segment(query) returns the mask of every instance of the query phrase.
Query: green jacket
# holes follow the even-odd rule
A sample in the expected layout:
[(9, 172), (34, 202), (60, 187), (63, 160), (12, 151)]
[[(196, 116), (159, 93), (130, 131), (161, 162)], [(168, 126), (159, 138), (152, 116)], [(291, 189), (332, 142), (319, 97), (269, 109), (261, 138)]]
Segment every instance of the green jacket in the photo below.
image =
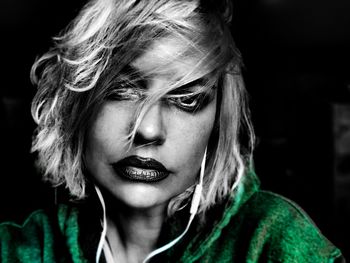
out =
[[(183, 240), (162, 255), (156, 256), (152, 262), (234, 262), (238, 263), (245, 262), (308, 262), (312, 263), (325, 262), (345, 262), (341, 255), (341, 251), (328, 241), (301, 208), (292, 202), (274, 193), (259, 190), (259, 183), (254, 173), (248, 173), (232, 197), (222, 204), (215, 207), (208, 212), (208, 218), (204, 226), (194, 222)], [(95, 254), (101, 231), (100, 217), (101, 209), (96, 199), (91, 198), (89, 202), (76, 205), (60, 205), (48, 210), (39, 210), (31, 214), (22, 226), (11, 223), (4, 223), (0, 225), (0, 255), (2, 263), (23, 262), (94, 262)], [(164, 242), (173, 239), (183, 230), (183, 226), (188, 220), (187, 212), (182, 212), (174, 219), (168, 220), (162, 238)]]

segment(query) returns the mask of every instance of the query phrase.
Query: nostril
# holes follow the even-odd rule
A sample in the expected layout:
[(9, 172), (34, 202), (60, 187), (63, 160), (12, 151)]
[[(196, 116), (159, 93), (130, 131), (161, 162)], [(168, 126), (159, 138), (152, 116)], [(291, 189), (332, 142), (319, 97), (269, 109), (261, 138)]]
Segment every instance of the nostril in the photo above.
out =
[(164, 137), (159, 135), (160, 136), (149, 137), (143, 136), (145, 135), (140, 132), (136, 132), (134, 139), (134, 145), (138, 146), (155, 145), (161, 145), (164, 143), (165, 139)]

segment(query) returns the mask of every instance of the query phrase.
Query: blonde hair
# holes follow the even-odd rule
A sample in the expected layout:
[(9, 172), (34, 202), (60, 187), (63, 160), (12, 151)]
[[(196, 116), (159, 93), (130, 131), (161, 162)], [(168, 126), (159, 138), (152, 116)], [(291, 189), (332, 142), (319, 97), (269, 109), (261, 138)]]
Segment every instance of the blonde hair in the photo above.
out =
[[(38, 91), (32, 102), (32, 115), (38, 126), (34, 137), (32, 151), (38, 152), (37, 166), (42, 170), (45, 179), (56, 185), (65, 184), (73, 197), (80, 199), (85, 197), (86, 179), (83, 160), (85, 133), (99, 108), (111, 92), (122, 93), (122, 87), (126, 80), (138, 78), (130, 72), (126, 73), (122, 70), (155, 42), (169, 36), (178, 40), (183, 49), (174, 59), (180, 59), (190, 54), (198, 56), (198, 63), (196, 68), (176, 83), (156, 94), (152, 94), (141, 102), (132, 131), (128, 139), (132, 142), (139, 124), (150, 105), (179, 85), (188, 81), (196, 74), (213, 76), (203, 89), (217, 87), (219, 96), (216, 123), (208, 147), (208, 155), (201, 206), (199, 211), (203, 216), (206, 210), (231, 194), (240, 182), (249, 163), (254, 142), (254, 135), (246, 105), (246, 94), (240, 71), (241, 57), (232, 39), (229, 29), (229, 23), (231, 19), (231, 1), (167, 0), (94, 0), (87, 3), (76, 18), (59, 37), (55, 37), (55, 46), (34, 63), (31, 74), (33, 82), (37, 84)], [(193, 187), (171, 200), (168, 210), (170, 216), (187, 200), (193, 191)], [(248, 136), (247, 146), (243, 148), (240, 143), (240, 134)], [(166, 60), (156, 71), (166, 67), (172, 61)], [(38, 79), (35, 73), (38, 69), (41, 73)]]

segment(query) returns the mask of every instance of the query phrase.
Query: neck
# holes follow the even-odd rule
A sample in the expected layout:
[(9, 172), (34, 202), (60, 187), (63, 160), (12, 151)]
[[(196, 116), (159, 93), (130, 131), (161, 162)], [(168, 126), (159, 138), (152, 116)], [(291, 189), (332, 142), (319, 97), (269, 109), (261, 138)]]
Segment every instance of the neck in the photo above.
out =
[[(118, 207), (107, 207), (107, 236), (115, 262), (140, 262), (152, 251), (156, 248), (157, 243), (165, 217), (165, 208), (164, 206), (147, 209), (134, 209), (119, 205)], [(108, 211), (118, 211), (114, 213)]]

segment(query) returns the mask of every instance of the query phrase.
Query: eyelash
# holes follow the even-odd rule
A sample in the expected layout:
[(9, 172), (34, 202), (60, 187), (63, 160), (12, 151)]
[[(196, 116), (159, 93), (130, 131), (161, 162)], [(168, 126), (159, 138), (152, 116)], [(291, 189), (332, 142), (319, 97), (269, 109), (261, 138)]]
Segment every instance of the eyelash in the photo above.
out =
[(194, 113), (199, 111), (205, 107), (210, 102), (209, 97), (207, 94), (201, 94), (192, 95), (188, 96), (184, 96), (172, 98), (172, 97), (166, 99), (170, 102), (170, 103), (174, 105), (178, 108), (182, 110), (187, 112)]
[[(183, 111), (190, 113), (195, 113), (199, 111), (204, 108), (208, 105), (212, 98), (211, 94), (203, 93), (198, 94), (180, 95), (174, 96), (170, 94), (162, 100), (169, 105), (173, 105)], [(106, 99), (113, 101), (119, 101), (128, 100), (133, 101), (142, 100), (144, 97), (143, 91), (138, 89), (134, 86), (129, 83), (125, 84), (120, 84), (120, 89), (113, 91), (107, 95)]]

